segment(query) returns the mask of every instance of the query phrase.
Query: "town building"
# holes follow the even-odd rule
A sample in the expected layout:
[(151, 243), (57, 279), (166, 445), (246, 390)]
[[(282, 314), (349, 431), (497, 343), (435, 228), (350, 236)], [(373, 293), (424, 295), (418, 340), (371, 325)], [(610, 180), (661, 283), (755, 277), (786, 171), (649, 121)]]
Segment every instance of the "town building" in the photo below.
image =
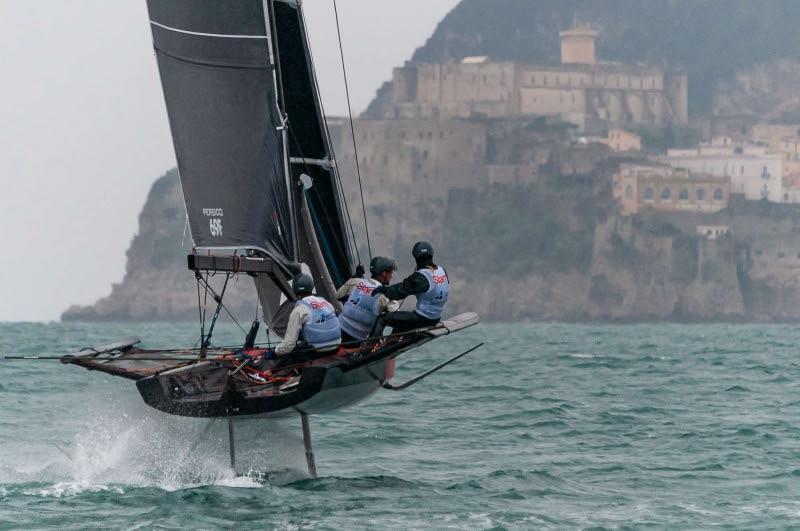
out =
[(677, 169), (665, 164), (643, 163), (622, 164), (613, 178), (613, 193), (620, 206), (621, 215), (637, 214), (645, 209), (651, 209), (668, 212), (715, 212), (727, 207), (730, 194), (731, 186), (730, 177), (718, 177), (708, 174), (693, 173), (683, 169)]
[(605, 145), (616, 152), (637, 152), (641, 151), (641, 136), (623, 129), (611, 129), (605, 137), (587, 137), (585, 141), (589, 142), (600, 143)]
[(698, 225), (696, 228), (697, 235), (709, 240), (715, 240), (724, 236), (728, 234), (730, 230), (730, 225)]
[(503, 118), (511, 116), (558, 116), (585, 129), (594, 123), (606, 127), (644, 127), (659, 128), (671, 125), (685, 125), (688, 121), (688, 79), (685, 73), (651, 65), (630, 65), (598, 61), (595, 52), (597, 33), (588, 26), (579, 26), (560, 33), (561, 43), (561, 63), (554, 66), (492, 61), (487, 57), (468, 57), (457, 63), (433, 63), (411, 64), (395, 69), (391, 87), (391, 103), (384, 118)]
[(682, 168), (699, 173), (707, 173), (717, 177), (730, 177), (731, 193), (740, 194), (751, 201), (764, 199), (774, 202), (783, 202), (782, 184), (783, 168), (783, 160), (780, 154), (770, 153), (767, 147), (734, 142), (728, 137), (721, 137), (691, 149), (669, 149), (666, 155), (658, 160), (676, 168)]

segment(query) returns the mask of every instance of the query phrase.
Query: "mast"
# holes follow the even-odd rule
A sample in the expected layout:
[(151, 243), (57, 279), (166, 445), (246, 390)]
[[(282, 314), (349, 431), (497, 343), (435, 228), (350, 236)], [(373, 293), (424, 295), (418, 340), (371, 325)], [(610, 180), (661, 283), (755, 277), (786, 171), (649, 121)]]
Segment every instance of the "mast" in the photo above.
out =
[[(251, 272), (268, 322), (280, 315), (281, 293), (286, 295), (286, 282), (298, 269), (298, 262), (308, 264), (320, 294), (334, 302), (336, 289), (352, 273), (353, 263), (340, 187), (320, 100), (300, 3), (296, 0), (239, 0), (230, 3), (217, 0), (147, 0), (153, 38), (194, 245), (204, 256), (223, 257), (234, 253), (274, 263)], [(222, 271), (221, 261), (213, 260), (203, 270)], [(311, 186), (300, 187), (301, 174), (309, 175)]]
[[(299, 231), (300, 261), (308, 263), (317, 282), (318, 292), (331, 291), (321, 284), (342, 285), (351, 273), (353, 268), (351, 247), (345, 221), (345, 214), (339, 179), (324, 118), (304, 22), (301, 2), (297, 0), (271, 0), (279, 52), (277, 64), (280, 69), (285, 109), (288, 120), (290, 171), (295, 183), (303, 173), (311, 178), (311, 188), (293, 187), (295, 211)], [(322, 260), (318, 260), (313, 245), (303, 245), (311, 239), (315, 240), (322, 254)], [(333, 299), (333, 294), (325, 293), (325, 297)], [(308, 210), (308, 217), (302, 212), (306, 206)], [(331, 278), (329, 282), (322, 281), (326, 277)]]

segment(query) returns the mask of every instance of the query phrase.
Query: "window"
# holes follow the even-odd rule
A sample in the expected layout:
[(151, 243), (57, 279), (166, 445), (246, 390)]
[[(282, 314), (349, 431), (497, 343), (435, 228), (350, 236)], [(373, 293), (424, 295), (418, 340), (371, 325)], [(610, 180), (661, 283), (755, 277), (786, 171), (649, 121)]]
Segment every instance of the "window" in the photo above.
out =
[(654, 198), (654, 192), (653, 188), (649, 187), (645, 189), (644, 195), (644, 199), (647, 200), (652, 201)]
[(689, 197), (689, 193), (688, 189), (685, 188), (680, 190), (679, 195), (679, 200), (684, 201), (688, 201)]
[(722, 201), (723, 199), (723, 192), (721, 188), (717, 188), (714, 190), (713, 199), (716, 201)]
[(662, 200), (669, 200), (671, 197), (671, 189), (667, 187), (663, 188), (661, 192), (661, 196), (660, 196)]
[(633, 189), (632, 185), (628, 184), (626, 188), (625, 193), (626, 198), (629, 199), (633, 198)]
[(703, 201), (705, 200), (706, 192), (704, 188), (698, 188), (696, 191), (696, 197), (697, 201)]

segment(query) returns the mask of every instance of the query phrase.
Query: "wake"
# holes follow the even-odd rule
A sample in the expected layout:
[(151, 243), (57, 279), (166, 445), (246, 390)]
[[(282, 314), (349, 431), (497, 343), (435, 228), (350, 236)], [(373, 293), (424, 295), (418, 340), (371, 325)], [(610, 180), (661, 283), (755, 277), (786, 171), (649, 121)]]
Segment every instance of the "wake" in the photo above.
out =
[(7, 454), (15, 456), (11, 462), (0, 464), (0, 487), (28, 484), (25, 494), (52, 497), (70, 496), (88, 492), (108, 492), (124, 494), (126, 489), (153, 487), (168, 491), (213, 486), (236, 488), (262, 488), (265, 484), (284, 485), (307, 478), (303, 444), (295, 429), (291, 431), (279, 421), (260, 419), (235, 420), (237, 459), (237, 472), (231, 470), (228, 463), (227, 419), (195, 419), (170, 416), (152, 410), (141, 404), (132, 404), (113, 412), (92, 412), (84, 422), (76, 421), (80, 431), (60, 441), (43, 441)]

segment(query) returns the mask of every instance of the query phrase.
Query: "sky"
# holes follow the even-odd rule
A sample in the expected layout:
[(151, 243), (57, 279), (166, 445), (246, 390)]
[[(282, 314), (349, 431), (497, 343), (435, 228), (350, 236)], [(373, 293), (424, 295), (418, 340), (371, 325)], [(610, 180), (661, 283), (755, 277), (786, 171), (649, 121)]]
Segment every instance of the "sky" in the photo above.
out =
[[(112, 285), (124, 277), (125, 253), (137, 229), (138, 215), (154, 180), (176, 165), (154, 56), (145, 0), (0, 0), (0, 254), (3, 275), (0, 321), (51, 321), (71, 304), (90, 304), (109, 293)], [(439, 21), (456, 5), (458, 0), (337, 0), (353, 108), (356, 113), (364, 109), (381, 83), (391, 77), (392, 67), (401, 65), (432, 33)], [(333, 0), (305, 0), (304, 7), (324, 104), (329, 115), (344, 115), (347, 109), (334, 19)]]

